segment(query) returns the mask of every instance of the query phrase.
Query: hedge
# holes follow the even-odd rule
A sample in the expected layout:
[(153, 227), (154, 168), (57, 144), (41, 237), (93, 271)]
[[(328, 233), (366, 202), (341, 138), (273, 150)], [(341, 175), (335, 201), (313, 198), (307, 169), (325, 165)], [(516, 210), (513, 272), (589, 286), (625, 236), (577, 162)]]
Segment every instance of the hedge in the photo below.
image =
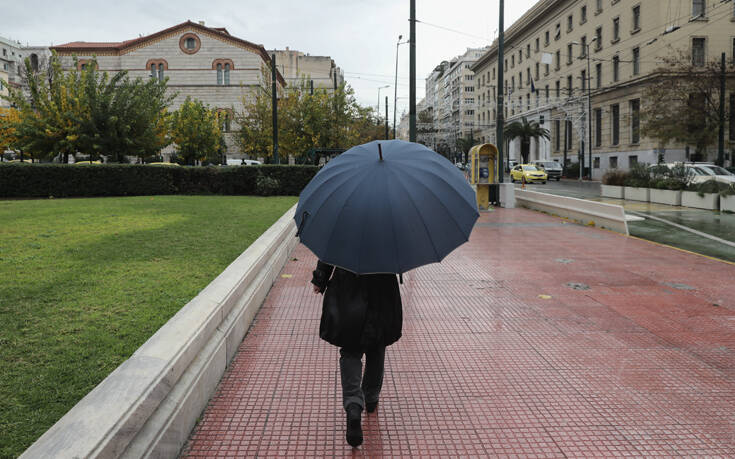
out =
[(113, 164), (89, 165), (0, 163), (0, 197), (18, 198), (29, 197), (64, 197), (150, 195), (173, 194), (278, 195), (298, 195), (319, 169), (315, 166), (289, 165), (238, 166), (220, 167), (190, 167)]

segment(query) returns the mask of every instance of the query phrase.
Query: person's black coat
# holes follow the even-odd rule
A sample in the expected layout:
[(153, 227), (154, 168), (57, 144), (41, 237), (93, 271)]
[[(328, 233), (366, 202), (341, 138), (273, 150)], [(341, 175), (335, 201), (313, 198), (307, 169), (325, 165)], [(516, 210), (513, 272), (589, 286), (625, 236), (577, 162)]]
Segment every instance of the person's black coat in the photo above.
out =
[(336, 346), (364, 350), (380, 346), (387, 346), (394, 343), (401, 337), (402, 323), (402, 306), (396, 274), (376, 274), (358, 275), (319, 261), (313, 275), (312, 283), (317, 286), (324, 295), (319, 337)]

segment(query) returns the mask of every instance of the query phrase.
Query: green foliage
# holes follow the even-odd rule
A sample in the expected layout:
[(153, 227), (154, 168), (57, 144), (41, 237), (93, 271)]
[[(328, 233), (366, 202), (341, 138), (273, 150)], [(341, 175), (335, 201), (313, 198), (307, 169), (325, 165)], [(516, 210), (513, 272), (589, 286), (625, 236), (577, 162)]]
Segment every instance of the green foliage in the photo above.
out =
[(664, 165), (654, 165), (649, 168), (650, 177), (650, 187), (652, 188), (677, 191), (684, 190), (688, 187), (691, 180), (691, 176), (683, 165), (680, 164), (670, 168)]
[[(606, 185), (619, 186), (624, 186), (624, 183), (627, 176), (627, 172), (620, 170), (614, 169), (605, 173), (602, 178), (602, 184)], [(577, 173), (579, 173), (577, 165)]]
[(735, 195), (735, 187), (733, 184), (721, 182), (713, 179), (697, 184), (693, 184), (688, 187), (688, 191), (696, 191), (700, 197), (704, 197), (705, 194), (711, 194), (715, 193), (721, 196)]
[(51, 159), (61, 154), (65, 163), (69, 155), (81, 153), (95, 159), (103, 152), (111, 156), (112, 161), (124, 161), (126, 156), (147, 156), (153, 154), (166, 145), (163, 116), (174, 95), (166, 95), (166, 83), (152, 79), (145, 81), (139, 78), (131, 80), (123, 70), (110, 77), (107, 72), (98, 72), (95, 58), (87, 62), (82, 70), (77, 70), (77, 60), (70, 71), (63, 71), (58, 57), (55, 53), (51, 56), (48, 75), (34, 72), (29, 59), (25, 60), (24, 78), (28, 83), (28, 95), (19, 89), (12, 89), (8, 100), (18, 107), (20, 118), (14, 126), (17, 138), (15, 148), (28, 151), (39, 159)]
[(550, 134), (549, 130), (541, 127), (538, 122), (534, 121), (529, 122), (526, 117), (522, 117), (521, 121), (516, 121), (506, 126), (504, 130), (504, 135), (508, 140), (512, 140), (516, 138), (520, 138), (521, 144), (521, 149), (522, 163), (527, 164), (530, 152), (530, 143), (531, 139), (536, 139), (540, 138), (550, 139)]
[[(306, 153), (311, 150), (320, 148), (333, 149), (346, 149), (355, 145), (384, 138), (384, 122), (374, 116), (371, 108), (361, 107), (357, 103), (352, 89), (343, 84), (334, 91), (315, 89), (312, 95), (304, 79), (285, 90), (278, 100), (279, 150), (282, 156), (293, 154), (299, 162), (304, 162)], [(235, 115), (241, 130), (237, 131), (236, 140), (240, 150), (251, 157), (262, 157), (268, 162), (272, 162), (272, 100), (270, 92), (266, 90), (258, 90), (253, 94), (243, 96), (243, 111)], [(266, 87), (270, 88), (270, 75), (264, 72), (262, 77)]]
[(651, 180), (651, 171), (647, 164), (643, 163), (636, 163), (630, 167), (628, 174), (624, 181), (624, 185), (630, 187), (649, 187)]
[(272, 177), (261, 174), (257, 176), (256, 183), (256, 189), (258, 194), (264, 196), (271, 196), (276, 194), (280, 186), (279, 181)]
[[(0, 197), (52, 197), (91, 196), (117, 196), (183, 194), (259, 195), (265, 188), (272, 194), (297, 196), (319, 169), (314, 166), (268, 165), (264, 166), (193, 167), (114, 164), (87, 165), (0, 163)], [(275, 180), (262, 187), (258, 186), (258, 177), (266, 177)], [(275, 182), (278, 189), (269, 189)]]
[(579, 178), (580, 165), (579, 162), (575, 162), (568, 164), (565, 169), (565, 177), (570, 178)]
[(0, 201), (0, 248), (0, 383), (0, 458), (17, 457), (112, 371), (127, 359), (166, 322), (237, 257), (296, 201), (296, 197), (192, 196), (148, 196), (98, 199), (12, 200)]
[(222, 132), (224, 120), (219, 117), (217, 112), (198, 100), (188, 97), (179, 109), (171, 114), (169, 122), (169, 127), (171, 139), (176, 146), (177, 155), (185, 164), (194, 165), (195, 161), (199, 161), (218, 164), (225, 146)]

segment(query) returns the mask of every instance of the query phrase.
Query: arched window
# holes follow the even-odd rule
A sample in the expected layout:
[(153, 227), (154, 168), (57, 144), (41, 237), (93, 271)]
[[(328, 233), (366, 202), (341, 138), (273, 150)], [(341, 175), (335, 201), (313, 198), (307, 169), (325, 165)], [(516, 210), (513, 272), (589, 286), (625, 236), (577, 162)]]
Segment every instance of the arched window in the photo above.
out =
[(217, 85), (222, 85), (223, 83), (223, 78), (222, 65), (223, 64), (219, 63), (216, 65), (217, 75)]
[(163, 63), (159, 63), (158, 66), (158, 77), (159, 81), (163, 81), (164, 79), (164, 65)]
[(228, 63), (227, 62), (224, 66), (224, 83), (225, 85), (229, 85), (230, 83), (230, 64)]
[(150, 77), (152, 78), (156, 78), (156, 65), (155, 63), (151, 63), (150, 66), (151, 74), (150, 72)]

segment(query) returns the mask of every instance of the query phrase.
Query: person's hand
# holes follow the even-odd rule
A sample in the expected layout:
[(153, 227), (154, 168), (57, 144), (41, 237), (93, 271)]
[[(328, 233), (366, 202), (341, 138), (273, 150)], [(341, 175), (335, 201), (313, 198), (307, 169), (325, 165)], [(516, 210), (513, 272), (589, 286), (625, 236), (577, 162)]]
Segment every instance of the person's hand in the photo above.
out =
[(318, 286), (314, 285), (313, 286), (313, 290), (315, 294), (321, 293), (320, 292), (320, 290)]

